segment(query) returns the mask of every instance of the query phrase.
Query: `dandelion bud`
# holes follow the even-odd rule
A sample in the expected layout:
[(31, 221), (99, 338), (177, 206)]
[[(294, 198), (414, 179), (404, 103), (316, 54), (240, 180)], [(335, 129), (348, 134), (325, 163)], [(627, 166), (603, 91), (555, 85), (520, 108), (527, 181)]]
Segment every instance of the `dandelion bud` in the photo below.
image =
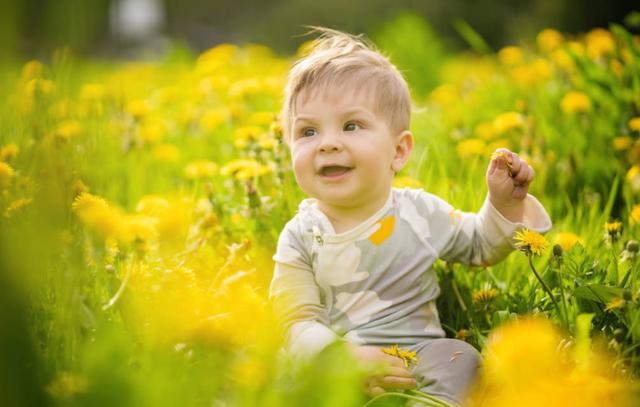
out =
[(629, 240), (626, 245), (626, 250), (631, 253), (636, 253), (639, 251), (640, 247), (639, 243), (637, 241), (633, 240)]
[(626, 334), (625, 330), (622, 328), (618, 328), (614, 330), (613, 335), (616, 341), (620, 343), (621, 342), (625, 340)]
[(563, 253), (563, 249), (562, 248), (559, 244), (555, 244), (553, 247), (553, 256), (558, 257), (562, 257)]

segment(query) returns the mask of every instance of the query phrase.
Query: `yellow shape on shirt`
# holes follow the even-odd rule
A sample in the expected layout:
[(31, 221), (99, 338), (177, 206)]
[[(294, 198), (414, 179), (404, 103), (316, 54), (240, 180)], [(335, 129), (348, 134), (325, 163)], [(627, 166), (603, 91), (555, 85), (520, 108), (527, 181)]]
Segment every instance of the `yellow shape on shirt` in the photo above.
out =
[(394, 229), (395, 223), (395, 216), (390, 216), (385, 218), (378, 222), (380, 226), (373, 234), (369, 236), (369, 239), (373, 244), (378, 245), (382, 244), (392, 233)]

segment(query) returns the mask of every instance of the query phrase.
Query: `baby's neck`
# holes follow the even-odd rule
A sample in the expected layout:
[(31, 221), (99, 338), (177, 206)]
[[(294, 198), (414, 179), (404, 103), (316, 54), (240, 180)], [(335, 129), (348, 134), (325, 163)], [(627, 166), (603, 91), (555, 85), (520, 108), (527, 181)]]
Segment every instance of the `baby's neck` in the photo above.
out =
[(336, 234), (344, 233), (354, 228), (371, 217), (383, 207), (388, 200), (388, 196), (375, 202), (371, 202), (364, 206), (350, 207), (332, 206), (318, 200), (318, 207), (327, 217), (331, 223)]

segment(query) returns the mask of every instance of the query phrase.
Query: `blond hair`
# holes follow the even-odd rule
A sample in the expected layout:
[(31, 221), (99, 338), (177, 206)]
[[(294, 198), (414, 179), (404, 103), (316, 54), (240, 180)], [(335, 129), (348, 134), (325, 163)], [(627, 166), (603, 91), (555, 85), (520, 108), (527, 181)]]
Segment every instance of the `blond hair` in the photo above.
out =
[(384, 115), (392, 132), (396, 134), (409, 128), (411, 107), (411, 100), (408, 86), (402, 75), (395, 66), (370, 43), (359, 36), (353, 36), (342, 32), (321, 27), (311, 27), (312, 31), (321, 34), (312, 44), (311, 52), (299, 59), (290, 70), (288, 77), (281, 116), (284, 135), (287, 142), (291, 139), (292, 124), (297, 99), (303, 91), (312, 91), (323, 90), (330, 86), (348, 86), (353, 89), (368, 89), (373, 91), (374, 108), (378, 114)]

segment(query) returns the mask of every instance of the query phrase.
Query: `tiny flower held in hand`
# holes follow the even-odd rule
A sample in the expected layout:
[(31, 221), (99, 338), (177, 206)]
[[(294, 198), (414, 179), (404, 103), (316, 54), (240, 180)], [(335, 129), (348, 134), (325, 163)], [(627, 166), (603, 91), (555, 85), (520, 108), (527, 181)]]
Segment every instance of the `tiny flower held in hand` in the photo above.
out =
[(382, 348), (383, 352), (389, 355), (400, 358), (404, 363), (405, 367), (409, 367), (411, 364), (420, 362), (418, 356), (417, 358), (416, 352), (403, 349), (399, 348), (397, 344), (395, 344), (387, 348)]
[(547, 247), (548, 243), (544, 237), (544, 236), (537, 232), (528, 229), (524, 229), (517, 232), (514, 237), (516, 241), (516, 247), (521, 251), (525, 253), (530, 254), (537, 256), (541, 255), (543, 250)]

